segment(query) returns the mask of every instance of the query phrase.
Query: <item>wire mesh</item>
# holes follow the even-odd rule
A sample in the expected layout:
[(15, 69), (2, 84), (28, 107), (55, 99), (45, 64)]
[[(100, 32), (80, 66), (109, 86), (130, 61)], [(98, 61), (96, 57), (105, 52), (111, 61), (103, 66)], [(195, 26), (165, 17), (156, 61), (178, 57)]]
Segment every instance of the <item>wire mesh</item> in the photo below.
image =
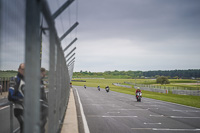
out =
[[(27, 4), (25, 0), (1, 0), (0, 3), (0, 78), (5, 74), (5, 70), (8, 78), (16, 75), (18, 70), (19, 64), (25, 61), (25, 65), (29, 68), (26, 68), (25, 77), (27, 77), (25, 80), (26, 85), (25, 87), (25, 131), (34, 132), (41, 132), (38, 123), (40, 123), (37, 118), (40, 114), (38, 103), (34, 101), (39, 98), (40, 92), (31, 90), (32, 89), (39, 89), (40, 83), (40, 78), (37, 76), (40, 75), (39, 67), (37, 67), (37, 62), (40, 62), (40, 67), (46, 68), (46, 77), (43, 79), (45, 84), (45, 91), (47, 92), (48, 102), (48, 120), (45, 127), (46, 132), (52, 133), (59, 132), (67, 105), (69, 97), (70, 87), (70, 83), (73, 72), (74, 63), (68, 68), (65, 56), (68, 54), (71, 48), (67, 51), (63, 52), (63, 46), (67, 46), (74, 38), (71, 34), (65, 38), (63, 42), (61, 43), (58, 38), (70, 27), (71, 21), (68, 25), (64, 25), (63, 19), (67, 13), (69, 18), (71, 11), (64, 11), (60, 19), (56, 19), (56, 27), (52, 27), (55, 25), (50, 24), (49, 21), (53, 22), (55, 20), (50, 20), (51, 14), (49, 14), (42, 9), (42, 12), (40, 13), (39, 22), (34, 22), (38, 20), (33, 17), (39, 17), (33, 15), (32, 18), (27, 17), (27, 12), (26, 8)], [(35, 29), (39, 29), (37, 37), (31, 37), (31, 31), (28, 31), (29, 23), (31, 20), (35, 21), (31, 23), (33, 27), (37, 23), (41, 24)], [(43, 0), (42, 7), (48, 9), (47, 1)], [(62, 5), (64, 1), (61, 1), (58, 5), (58, 7), (51, 6), (51, 10), (59, 8), (61, 2)], [(19, 125), (14, 117), (14, 129), (16, 129)], [(9, 126), (5, 126), (3, 127), (7, 129), (0, 129), (3, 131), (9, 132)], [(61, 30), (54, 30), (59, 28), (60, 22), (62, 25), (62, 33)], [(30, 40), (34, 38), (37, 44), (33, 44)], [(38, 55), (38, 49), (40, 52), (40, 58)], [(29, 100), (26, 95), (30, 96)], [(5, 125), (8, 125), (8, 123), (4, 122)], [(35, 114), (29, 116), (27, 114)], [(35, 121), (30, 125), (31, 121)], [(52, 6), (53, 2), (50, 1)], [(35, 82), (34, 86), (32, 82)], [(34, 50), (36, 51), (34, 54)], [(31, 52), (32, 54), (28, 53)]]
[[(3, 92), (4, 94), (7, 90), (8, 92), (9, 82), (9, 77), (15, 76), (17, 72), (16, 72), (20, 63), (24, 62), (25, 46), (25, 41), (24, 43), (25, 37), (25, 0), (17, 0), (19, 1), (11, 0), (1, 0), (0, 3), (0, 80), (1, 78), (0, 83), (3, 87)], [(13, 110), (8, 107), (10, 106), (5, 106), (0, 112), (1, 119), (0, 120), (1, 125), (0, 130), (0, 132), (12, 132), (12, 129), (15, 130), (19, 125), (15, 117), (14, 117), (10, 120), (11, 115), (12, 117)], [(9, 127), (12, 123), (13, 122), (12, 128)], [(11, 114), (10, 112), (11, 109)]]
[(24, 57), (25, 41), (24, 43), (25, 37), (25, 0), (17, 0), (19, 1), (13, 0), (1, 0), (1, 41), (0, 46), (1, 44), (0, 54), (1, 52), (0, 59), (0, 70), (17, 70), (20, 63), (24, 62)]

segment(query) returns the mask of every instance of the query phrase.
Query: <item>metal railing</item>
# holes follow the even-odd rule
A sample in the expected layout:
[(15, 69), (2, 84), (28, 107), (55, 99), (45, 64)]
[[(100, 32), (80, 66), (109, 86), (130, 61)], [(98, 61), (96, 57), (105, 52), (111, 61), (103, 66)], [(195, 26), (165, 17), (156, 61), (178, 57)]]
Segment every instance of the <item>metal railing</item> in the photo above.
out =
[(123, 82), (127, 84), (134, 85), (136, 87), (140, 87), (140, 89), (154, 92), (167, 93), (170, 91), (171, 92), (173, 93), (171, 94), (186, 95), (200, 96), (200, 90), (187, 90), (187, 88), (182, 88), (178, 89), (178, 87), (167, 87), (165, 86), (163, 87), (151, 85), (139, 84), (137, 84), (129, 82)]

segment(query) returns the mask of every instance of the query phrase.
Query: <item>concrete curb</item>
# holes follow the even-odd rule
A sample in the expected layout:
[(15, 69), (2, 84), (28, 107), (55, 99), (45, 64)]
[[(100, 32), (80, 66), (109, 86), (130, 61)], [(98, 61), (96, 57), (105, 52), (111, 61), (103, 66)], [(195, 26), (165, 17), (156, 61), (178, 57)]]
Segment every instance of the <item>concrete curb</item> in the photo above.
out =
[(64, 120), (63, 125), (61, 131), (61, 133), (78, 133), (78, 125), (77, 114), (75, 102), (73, 90), (71, 88), (70, 90), (70, 94), (69, 101), (67, 109)]

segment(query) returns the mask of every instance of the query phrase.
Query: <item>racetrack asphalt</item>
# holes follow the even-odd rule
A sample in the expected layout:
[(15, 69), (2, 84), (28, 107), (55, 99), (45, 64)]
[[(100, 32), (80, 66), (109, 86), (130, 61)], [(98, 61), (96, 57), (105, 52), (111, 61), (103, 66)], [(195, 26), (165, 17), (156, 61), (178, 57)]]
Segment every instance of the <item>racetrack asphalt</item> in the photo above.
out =
[(77, 103), (78, 101), (80, 106), (82, 106), (82, 113), (80, 117), (82, 117), (84, 130), (85, 133), (148, 133), (174, 133), (178, 132), (181, 133), (200, 132), (200, 109), (196, 108), (173, 103), (156, 100), (143, 97), (141, 102), (136, 102), (135, 96), (111, 91), (108, 93), (103, 89), (101, 87), (101, 91), (98, 91), (96, 87), (87, 87), (85, 90), (83, 86), (74, 86), (74, 91), (78, 96), (75, 98)]

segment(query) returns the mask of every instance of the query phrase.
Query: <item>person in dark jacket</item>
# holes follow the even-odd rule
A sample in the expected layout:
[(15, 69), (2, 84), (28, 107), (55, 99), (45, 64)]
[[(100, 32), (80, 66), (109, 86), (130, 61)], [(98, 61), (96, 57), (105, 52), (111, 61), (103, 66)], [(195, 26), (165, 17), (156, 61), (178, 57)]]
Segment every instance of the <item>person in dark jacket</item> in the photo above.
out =
[(24, 108), (23, 104), (24, 92), (24, 86), (25, 84), (24, 79), (24, 75), (25, 65), (26, 64), (22, 63), (19, 65), (18, 72), (18, 73), (16, 77), (15, 78), (15, 83), (13, 87), (14, 89), (14, 95), (15, 95), (19, 98), (15, 101), (14, 102), (14, 106), (15, 104), (14, 110), (14, 114), (18, 121), (20, 125), (20, 132), (23, 133), (23, 127), (24, 123), (23, 119), (24, 121), (23, 112)]

